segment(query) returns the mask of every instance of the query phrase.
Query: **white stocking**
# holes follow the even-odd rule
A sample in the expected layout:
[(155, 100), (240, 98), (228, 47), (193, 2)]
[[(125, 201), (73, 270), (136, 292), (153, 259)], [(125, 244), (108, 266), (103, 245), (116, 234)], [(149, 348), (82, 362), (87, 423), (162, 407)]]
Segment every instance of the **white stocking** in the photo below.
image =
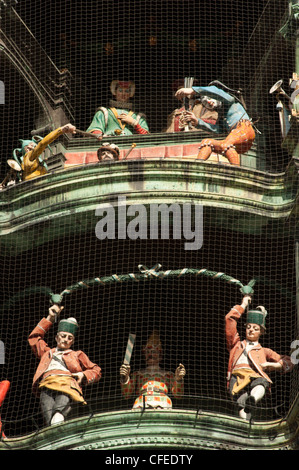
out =
[(51, 420), (51, 425), (60, 423), (64, 421), (64, 417), (60, 412), (56, 412), (53, 416)]
[(247, 413), (243, 410), (245, 409), (241, 409), (239, 412), (240, 419), (241, 418), (246, 420), (250, 420), (251, 417), (251, 413)]
[(260, 401), (263, 398), (265, 394), (265, 389), (263, 385), (257, 385), (252, 389), (250, 394), (255, 398), (256, 402)]

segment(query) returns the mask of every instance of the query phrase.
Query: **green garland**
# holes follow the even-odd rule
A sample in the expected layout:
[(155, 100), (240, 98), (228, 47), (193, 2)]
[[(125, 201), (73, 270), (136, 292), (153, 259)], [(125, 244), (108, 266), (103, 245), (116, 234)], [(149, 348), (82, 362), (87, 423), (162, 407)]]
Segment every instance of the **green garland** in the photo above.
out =
[(205, 276), (212, 279), (218, 279), (237, 286), (244, 295), (246, 294), (253, 295), (253, 287), (256, 281), (254, 278), (245, 286), (238, 280), (224, 273), (220, 272), (211, 271), (207, 269), (185, 268), (176, 270), (161, 271), (161, 265), (157, 263), (156, 265), (149, 269), (143, 265), (138, 266), (139, 272), (119, 275), (114, 274), (110, 276), (96, 277), (92, 279), (80, 281), (72, 285), (67, 287), (59, 294), (54, 293), (49, 287), (38, 286), (26, 289), (13, 297), (3, 306), (3, 310), (11, 306), (12, 304), (28, 295), (36, 293), (41, 293), (50, 297), (50, 302), (53, 304), (60, 304), (63, 300), (64, 296), (68, 295), (77, 290), (101, 285), (102, 286), (113, 283), (122, 283), (130, 281), (137, 282), (152, 279), (160, 280), (177, 277), (178, 278), (189, 275), (201, 276)]
[(110, 276), (98, 277), (88, 280), (84, 280), (65, 288), (61, 294), (51, 294), (51, 299), (52, 303), (61, 303), (64, 295), (70, 294), (76, 290), (82, 288), (89, 288), (98, 285), (105, 285), (111, 283), (121, 283), (131, 281), (137, 282), (150, 279), (158, 279), (162, 280), (167, 278), (176, 277), (180, 278), (180, 277), (188, 275), (193, 275), (197, 276), (201, 275), (209, 277), (213, 279), (219, 279), (231, 284), (238, 286), (243, 294), (253, 294), (253, 290), (252, 288), (256, 281), (252, 279), (246, 287), (238, 280), (221, 272), (210, 271), (206, 269), (185, 268), (177, 270), (160, 271), (161, 265), (157, 263), (154, 267), (149, 269), (145, 266), (139, 264), (139, 273), (131, 273), (123, 275), (117, 275), (115, 274)]

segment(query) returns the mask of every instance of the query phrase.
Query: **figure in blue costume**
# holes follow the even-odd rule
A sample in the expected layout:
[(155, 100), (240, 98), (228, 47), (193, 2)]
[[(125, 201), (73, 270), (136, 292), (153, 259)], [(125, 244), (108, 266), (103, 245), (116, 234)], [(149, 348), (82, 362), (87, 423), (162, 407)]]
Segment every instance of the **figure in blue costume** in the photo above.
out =
[(238, 99), (214, 85), (204, 87), (182, 88), (177, 91), (175, 96), (179, 99), (184, 99), (185, 97), (192, 98), (199, 96), (202, 102), (207, 104), (218, 111), (218, 121), (214, 124), (208, 123), (197, 117), (191, 111), (187, 111), (185, 119), (193, 124), (196, 128), (206, 130), (215, 134), (229, 133), (224, 140), (204, 139), (199, 146), (199, 152), (197, 158), (203, 160), (207, 160), (213, 152), (219, 153), (227, 157), (230, 163), (234, 165), (240, 165), (240, 153), (246, 153), (251, 147), (255, 138), (255, 132), (250, 119), (245, 109)]
[(129, 100), (135, 95), (135, 84), (131, 81), (122, 82), (118, 80), (113, 80), (111, 84), (110, 89), (114, 99), (110, 101), (108, 108), (100, 107), (95, 114), (91, 123), (86, 132), (107, 136), (142, 134), (148, 134), (149, 132), (148, 124), (144, 115), (140, 113), (136, 113), (133, 109), (132, 103)]

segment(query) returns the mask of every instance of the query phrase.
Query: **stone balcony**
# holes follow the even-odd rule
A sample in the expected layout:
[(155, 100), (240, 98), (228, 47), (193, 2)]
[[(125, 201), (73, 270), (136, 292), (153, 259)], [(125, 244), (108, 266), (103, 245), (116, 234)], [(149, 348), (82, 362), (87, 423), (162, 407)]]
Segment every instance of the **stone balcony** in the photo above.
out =
[[(64, 217), (64, 226), (68, 226), (70, 231), (76, 231), (84, 213), (84, 224), (89, 219), (85, 215), (90, 214), (91, 223), (95, 224), (95, 211), (99, 204), (116, 202), (118, 196), (125, 196), (127, 204), (148, 204), (153, 203), (180, 204), (189, 203), (231, 211), (243, 219), (243, 229), (249, 231), (251, 216), (260, 217), (260, 231), (268, 220), (284, 221), (294, 214), (298, 192), (298, 170), (291, 161), (286, 171), (279, 173), (271, 173), (258, 168), (264, 165), (262, 155), (260, 161), (255, 149), (241, 157), (241, 167), (229, 165), (225, 157), (214, 155), (207, 161), (200, 161), (196, 159), (198, 143), (193, 134), (189, 135), (179, 142), (176, 135), (159, 134), (152, 136), (141, 136), (126, 138), (110, 138), (109, 142), (118, 143), (121, 156), (119, 161), (98, 162), (96, 152), (100, 145), (98, 141), (88, 138), (77, 138), (58, 143), (59, 152), (63, 152), (65, 161), (64, 168), (54, 170), (43, 176), (23, 182), (2, 191), (0, 195), (0, 242), (18, 251), (25, 249), (33, 236), (37, 244), (41, 229), (36, 227), (41, 223), (47, 223), (43, 230), (51, 232), (51, 221), (58, 217)], [(126, 160), (124, 157), (134, 141), (137, 144)], [(54, 233), (49, 238), (59, 235)]]
[(183, 449), (191, 451), (198, 450), (298, 450), (298, 428), (293, 420), (278, 420), (267, 422), (249, 423), (237, 417), (208, 412), (189, 410), (150, 410), (145, 412), (117, 411), (106, 413), (100, 413), (70, 420), (62, 424), (45, 428), (22, 437), (6, 438), (0, 442), (0, 450), (103, 450), (107, 451), (126, 450), (130, 451), (152, 449), (158, 450), (163, 449), (174, 450)]

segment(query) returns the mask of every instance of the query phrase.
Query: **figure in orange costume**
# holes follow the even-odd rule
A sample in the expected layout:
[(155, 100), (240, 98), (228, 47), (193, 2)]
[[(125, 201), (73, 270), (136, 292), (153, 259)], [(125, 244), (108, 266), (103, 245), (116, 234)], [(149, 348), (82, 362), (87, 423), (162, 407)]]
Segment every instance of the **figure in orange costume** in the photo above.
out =
[(197, 117), (191, 111), (187, 111), (185, 119), (190, 121), (192, 125), (199, 129), (218, 134), (229, 132), (225, 139), (219, 140), (207, 138), (202, 141), (199, 146), (199, 152), (197, 158), (203, 160), (207, 160), (213, 152), (219, 153), (228, 158), (229, 162), (233, 165), (240, 165), (240, 154), (248, 151), (251, 147), (255, 138), (255, 132), (250, 119), (242, 104), (235, 97), (215, 86), (211, 85), (206, 87), (180, 88), (177, 92), (175, 96), (179, 99), (195, 97), (199, 96), (202, 101), (212, 109), (217, 109), (219, 116), (216, 124), (210, 124)]

